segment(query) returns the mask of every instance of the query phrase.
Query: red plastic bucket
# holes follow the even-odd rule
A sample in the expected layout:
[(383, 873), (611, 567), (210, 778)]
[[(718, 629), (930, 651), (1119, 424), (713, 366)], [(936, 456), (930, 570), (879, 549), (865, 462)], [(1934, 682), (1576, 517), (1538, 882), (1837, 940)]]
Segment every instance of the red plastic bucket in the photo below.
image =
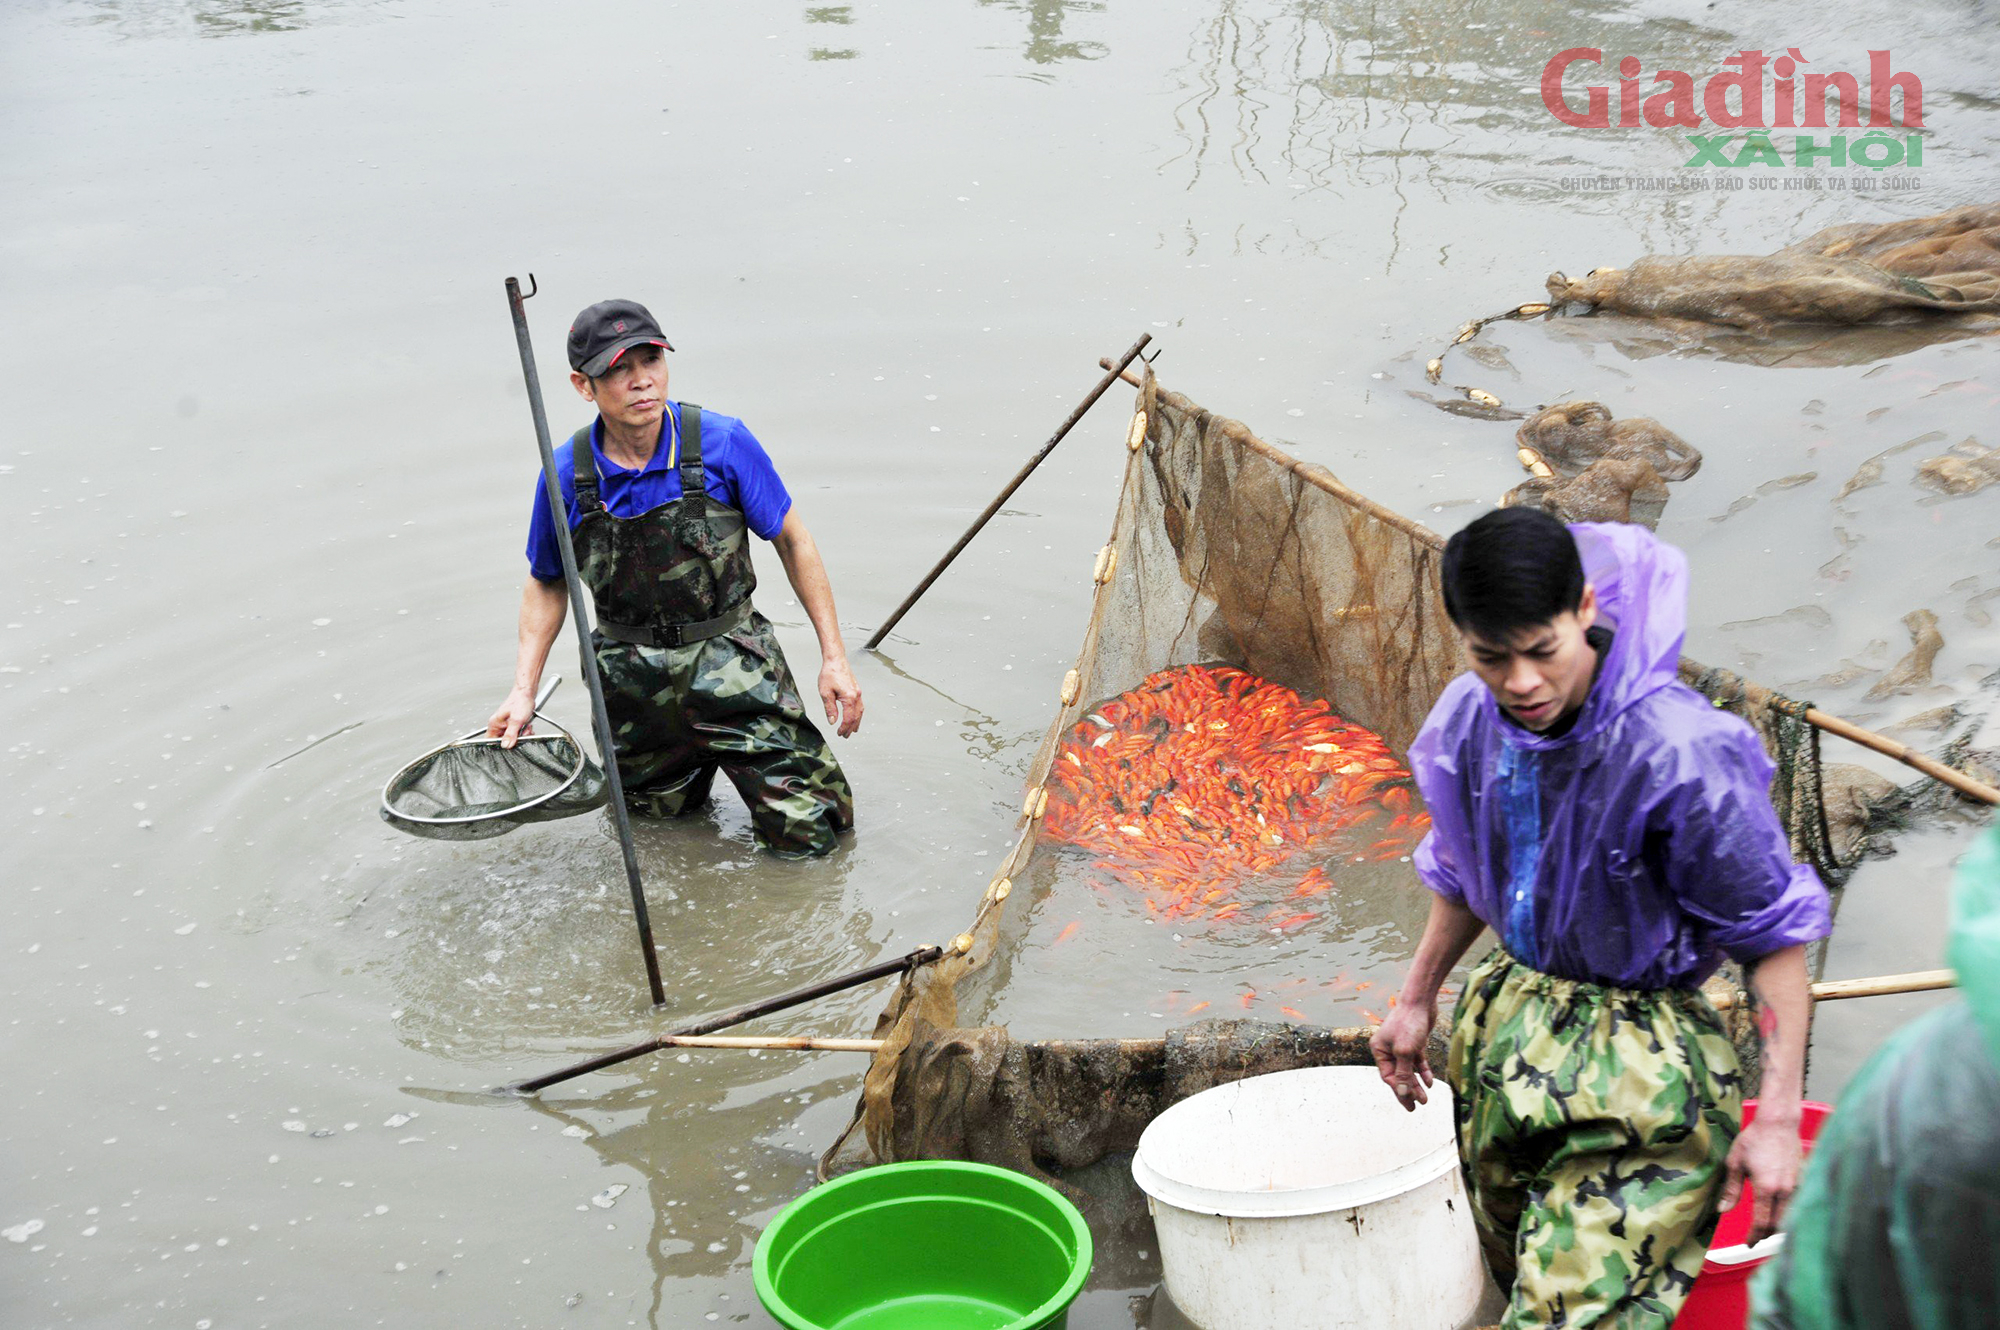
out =
[[(1752, 1256), (1753, 1249), (1743, 1246), (1753, 1216), (1753, 1191), (1747, 1184), (1737, 1204), (1722, 1216), (1699, 1275), (1685, 1305), (1674, 1324), (1674, 1330), (1747, 1330), (1750, 1310), (1750, 1281), (1757, 1269), (1775, 1254), (1777, 1243), (1773, 1241)], [(1831, 1108), (1825, 1104), (1806, 1100), (1802, 1105), (1800, 1137), (1808, 1154)], [(1756, 1116), (1757, 1102), (1751, 1099), (1744, 1105), (1744, 1122), (1747, 1126)]]

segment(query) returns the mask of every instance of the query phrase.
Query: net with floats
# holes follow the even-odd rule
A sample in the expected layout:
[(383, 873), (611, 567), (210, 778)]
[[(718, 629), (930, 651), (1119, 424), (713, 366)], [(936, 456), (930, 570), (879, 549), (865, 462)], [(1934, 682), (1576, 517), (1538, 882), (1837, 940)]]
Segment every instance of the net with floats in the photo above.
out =
[[(1112, 532), (1095, 560), (1092, 608), (1075, 666), (1060, 682), (1056, 714), (1031, 764), (1014, 842), (980, 895), (972, 922), (938, 962), (907, 974), (876, 1025), (883, 1044), (868, 1070), (853, 1123), (821, 1160), (822, 1172), (915, 1157), (966, 1157), (1058, 1176), (1134, 1145), (1147, 1120), (1183, 1094), (1247, 1074), (1299, 1066), (1369, 1063), (1367, 1023), (1388, 1009), (1386, 981), (1372, 995), (1286, 977), (1327, 972), (1326, 946), (1342, 945), (1400, 975), (1427, 908), (1408, 855), (1426, 820), (1401, 758), (1461, 658), (1438, 583), (1441, 537), (1159, 384), (1147, 373), (1139, 395)], [(1844, 872), (1826, 828), (1816, 745), (1795, 730), (1798, 704), (1691, 665), (1687, 674), (1757, 720), (1780, 765), (1777, 803), (1798, 851), (1836, 882)], [(1110, 933), (1096, 953), (1086, 946), (1093, 928)], [(1178, 992), (1155, 998), (1165, 974)]]

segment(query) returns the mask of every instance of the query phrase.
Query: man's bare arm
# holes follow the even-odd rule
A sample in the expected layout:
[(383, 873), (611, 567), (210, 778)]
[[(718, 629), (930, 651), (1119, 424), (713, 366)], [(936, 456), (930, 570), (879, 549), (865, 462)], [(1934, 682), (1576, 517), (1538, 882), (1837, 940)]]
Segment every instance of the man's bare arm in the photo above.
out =
[(1722, 1208), (1734, 1205), (1746, 1180), (1754, 1190), (1754, 1208), (1747, 1242), (1754, 1243), (1776, 1231), (1798, 1182), (1803, 1157), (1799, 1137), (1810, 1001), (1809, 983), (1804, 946), (1798, 944), (1766, 955), (1749, 966), (1747, 977), (1756, 1005), (1762, 1077), (1757, 1116), (1740, 1134), (1729, 1155)]
[(1393, 1010), (1371, 1039), (1371, 1048), (1381, 1076), (1407, 1110), (1427, 1101), (1425, 1090), (1434, 1080), (1426, 1049), (1437, 1015), (1437, 998), (1444, 979), (1484, 929), (1485, 925), (1464, 904), (1435, 897), (1412, 967)]
[(786, 516), (780, 531), (772, 542), (789, 580), (818, 637), (823, 662), (817, 686), (829, 722), (843, 738), (854, 733), (861, 723), (863, 708), (861, 693), (851, 674), (840, 633), (831, 586), (816, 544), (794, 507)]
[(519, 618), (517, 660), (513, 686), (506, 700), (488, 721), (487, 734), (505, 739), (504, 747), (512, 747), (516, 738), (531, 732), (535, 696), (549, 652), (565, 620), (567, 608), (567, 587), (562, 580), (545, 582), (531, 574), (525, 582)]

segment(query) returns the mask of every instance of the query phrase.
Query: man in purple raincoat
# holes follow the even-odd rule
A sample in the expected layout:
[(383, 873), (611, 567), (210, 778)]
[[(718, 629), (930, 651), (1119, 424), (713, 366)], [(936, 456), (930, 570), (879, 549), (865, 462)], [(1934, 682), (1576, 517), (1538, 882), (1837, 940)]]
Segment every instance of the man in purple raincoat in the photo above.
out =
[[(1443, 979), (1487, 927), (1500, 943), (1473, 972), (1453, 1018), (1449, 1070), (1466, 1184), (1490, 1266), (1512, 1300), (1503, 1326), (1669, 1330), (1699, 1268), (1717, 1218), (1747, 1180), (1755, 1189), (1752, 1242), (1772, 1232), (1800, 1171), (1799, 1121), (1809, 997), (1803, 945), (1830, 931), (1827, 893), (1809, 868), (1795, 865), (1767, 792), (1773, 768), (1753, 731), (1677, 680), (1688, 594), (1685, 556), (1636, 525), (1564, 525), (1538, 510), (1511, 507), (1482, 516), (1448, 542), (1441, 570), (1447, 610), (1461, 633), (1469, 671), (1446, 687), (1410, 751), (1410, 765), (1434, 822), (1415, 863), (1435, 899), (1409, 978), (1372, 1046), (1382, 1077), (1407, 1108), (1424, 1101), (1433, 1076), (1424, 1052)], [(1758, 1006), (1763, 1076), (1758, 1117), (1741, 1127), (1742, 1075), (1719, 1018), (1697, 989), (1727, 956), (1745, 965)]]

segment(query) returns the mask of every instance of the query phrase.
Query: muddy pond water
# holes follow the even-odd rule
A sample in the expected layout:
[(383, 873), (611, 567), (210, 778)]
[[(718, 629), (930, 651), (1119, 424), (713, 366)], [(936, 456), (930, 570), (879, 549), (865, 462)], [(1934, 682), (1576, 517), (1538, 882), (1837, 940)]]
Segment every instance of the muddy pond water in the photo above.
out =
[[(0, 12), (0, 374), (12, 412), (0, 448), (0, 732), (4, 737), (0, 1320), (16, 1326), (764, 1325), (748, 1272), (754, 1239), (846, 1121), (862, 1067), (853, 1055), (690, 1053), (633, 1063), (524, 1104), (482, 1091), (665, 1025), (952, 936), (1011, 838), (1023, 775), (1076, 646), (1120, 468), (1128, 393), (1113, 391), (875, 656), (858, 643), (1097, 378), (1096, 359), (1152, 332), (1162, 380), (1400, 510), (1449, 531), (1519, 481), (1510, 422), (1441, 410), (1422, 370), (1464, 320), (1538, 298), (1546, 273), (1622, 264), (1644, 252), (1765, 252), (1831, 223), (1917, 216), (1995, 195), (2000, 37), (1984, 17), (1944, 3), (1737, 4), (1043, 0), (544, 4), (450, 0), (21, 0)], [(589, 817), (463, 845), (405, 839), (374, 816), (381, 781), (402, 762), (486, 717), (508, 685), (535, 451), (500, 282), (535, 272), (530, 309), (555, 429), (583, 423), (560, 343), (574, 310), (616, 293), (648, 301), (674, 341), (673, 394), (746, 419), (774, 456), (830, 567), (868, 718), (838, 749), (858, 795), (858, 834), (827, 860), (780, 864), (755, 853), (740, 803), (638, 835), (671, 1005), (649, 1012), (609, 822)], [(1451, 376), (1520, 407), (1584, 396), (1663, 421), (1705, 453), (1659, 528), (1694, 564), (1690, 653), (1885, 728), (1979, 691), (2000, 663), (2000, 487), (1952, 498), (1917, 484), (1918, 464), (1969, 437), (1994, 445), (2000, 344), (1986, 338), (1770, 366), (1577, 320), (1498, 325), (1455, 354)], [(1675, 177), (1689, 148), (1671, 131), (1569, 129), (1540, 105), (1541, 67), (1575, 45), (1706, 70), (1740, 47), (1803, 47), (1826, 68), (1859, 69), (1882, 47), (1925, 79), (1925, 165), (1797, 191), (1579, 186), (1581, 178)], [(1828, 974), (1862, 975), (1938, 964), (1949, 871), (1976, 824), (1946, 813), (1911, 831), (1849, 886)], [(1812, 1090), (1828, 1098), (1883, 1035), (1930, 999), (1882, 999), (1822, 1016)], [(1079, 1330), (1148, 1324), (1149, 1254), (1119, 1252), (1070, 1319)], [(1918, 608), (1935, 613), (1945, 643), (1921, 689), (1869, 701)], [(1393, 972), (1423, 912), (1385, 877), (1362, 959)], [(818, 656), (776, 561), (760, 547), (761, 603), (804, 676)], [(864, 988), (757, 1028), (865, 1034), (882, 995)], [(566, 638), (553, 714), (581, 731), (588, 713)], [(1091, 955), (1113, 982), (1163, 988), (1113, 949)], [(1079, 1004), (1076, 1035), (1110, 1028)]]

